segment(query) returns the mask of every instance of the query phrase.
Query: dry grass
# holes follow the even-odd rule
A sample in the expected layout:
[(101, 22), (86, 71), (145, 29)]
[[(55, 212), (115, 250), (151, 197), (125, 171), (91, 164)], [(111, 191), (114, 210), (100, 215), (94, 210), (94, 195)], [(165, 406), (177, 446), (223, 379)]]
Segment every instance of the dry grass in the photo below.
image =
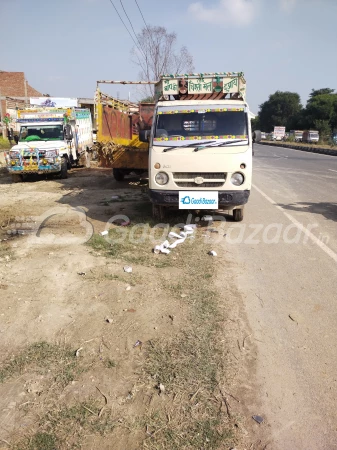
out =
[(43, 450), (80, 449), (85, 434), (94, 434), (103, 435), (107, 433), (111, 433), (115, 428), (117, 421), (112, 418), (111, 411), (104, 411), (104, 408), (91, 398), (86, 401), (80, 402), (72, 406), (66, 406), (64, 405), (60, 408), (56, 403), (53, 407), (45, 416), (41, 417), (38, 423), (38, 432), (24, 438), (12, 447), (15, 450)]
[(48, 374), (52, 373), (54, 387), (62, 388), (66, 386), (86, 369), (80, 365), (78, 357), (76, 359), (75, 351), (68, 346), (61, 346), (45, 342), (37, 342), (26, 347), (18, 354), (6, 360), (0, 368), (0, 384), (30, 371), (41, 374)]
[[(205, 270), (205, 258), (196, 259), (196, 250), (191, 247), (185, 247), (184, 252), (183, 264), (185, 271), (176, 284), (167, 286), (172, 295), (178, 298), (185, 292), (190, 309), (189, 319), (178, 335), (170, 341), (159, 339), (150, 342), (147, 349), (147, 356), (144, 369), (146, 378), (150, 376), (155, 387), (161, 384), (165, 387), (165, 406), (161, 405), (158, 409), (149, 409), (148, 413), (138, 422), (138, 426), (146, 428), (148, 435), (144, 442), (144, 448), (151, 449), (216, 449), (233, 447), (238, 444), (237, 430), (235, 424), (238, 419), (229, 413), (227, 400), (222, 396), (221, 387), (227, 382), (229, 365), (234, 363), (224, 357), (225, 351), (221, 342), (223, 335), (224, 314), (219, 307), (219, 293), (212, 285), (212, 278), (216, 271), (214, 260), (207, 260), (207, 270)], [(207, 251), (207, 246), (199, 243), (197, 253), (205, 255)]]
[[(93, 250), (110, 258), (118, 258), (127, 263), (143, 265), (152, 268), (154, 277), (164, 268), (174, 267), (176, 276), (170, 281), (162, 281), (163, 294), (169, 299), (175, 298), (182, 302), (185, 320), (183, 326), (170, 338), (165, 335), (144, 343), (142, 365), (135, 379), (135, 383), (143, 386), (143, 392), (150, 393), (154, 403), (142, 405), (139, 410), (133, 410), (132, 401), (118, 411), (118, 417), (112, 414), (113, 409), (90, 399), (70, 405), (58, 404), (56, 396), (52, 397), (46, 405), (42, 405), (43, 411), (33, 431), (12, 448), (16, 449), (43, 450), (80, 448), (85, 435), (91, 434), (95, 435), (114, 436), (115, 432), (131, 434), (136, 436), (138, 448), (175, 450), (200, 449), (218, 450), (238, 446), (241, 438), (236, 424), (239, 419), (230, 411), (228, 400), (224, 397), (222, 389), (230, 380), (234, 362), (226, 357), (227, 350), (224, 346), (224, 322), (227, 318), (226, 308), (219, 308), (223, 300), (214, 283), (219, 260), (206, 256), (210, 246), (204, 243), (200, 237), (188, 240), (169, 256), (152, 254), (150, 242), (146, 239), (136, 245), (130, 239), (130, 232), (136, 238), (141, 236), (143, 230), (134, 231), (127, 227), (123, 228), (127, 237), (121, 242), (116, 242), (121, 227), (116, 226), (109, 231), (109, 239), (95, 235), (89, 243)], [(0, 372), (0, 381), (5, 381), (28, 370), (40, 371), (52, 367), (52, 372), (58, 384), (63, 387), (85, 370), (91, 370), (88, 362), (75, 357), (75, 352), (69, 348), (61, 348), (44, 342), (26, 348), (17, 356), (5, 362)], [(108, 358), (99, 364), (106, 370), (119, 366), (119, 362)], [(153, 230), (153, 224), (148, 217), (138, 216), (134, 223), (148, 223)], [(159, 385), (164, 386), (165, 392), (160, 393)], [(162, 236), (163, 230), (159, 229), (154, 231)]]

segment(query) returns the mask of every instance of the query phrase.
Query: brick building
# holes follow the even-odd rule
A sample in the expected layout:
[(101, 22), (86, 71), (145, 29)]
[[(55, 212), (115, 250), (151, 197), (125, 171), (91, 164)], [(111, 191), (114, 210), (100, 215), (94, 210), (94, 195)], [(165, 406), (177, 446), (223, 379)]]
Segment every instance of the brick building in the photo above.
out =
[[(30, 86), (25, 78), (24, 72), (8, 72), (0, 70), (0, 115), (3, 115), (7, 112), (12, 113), (13, 104), (18, 103), (18, 106), (21, 106), (26, 103), (29, 103), (29, 97), (39, 97), (43, 95), (41, 93)], [(0, 133), (1, 131), (1, 125), (0, 127)], [(1, 124), (2, 119), (0, 119)]]

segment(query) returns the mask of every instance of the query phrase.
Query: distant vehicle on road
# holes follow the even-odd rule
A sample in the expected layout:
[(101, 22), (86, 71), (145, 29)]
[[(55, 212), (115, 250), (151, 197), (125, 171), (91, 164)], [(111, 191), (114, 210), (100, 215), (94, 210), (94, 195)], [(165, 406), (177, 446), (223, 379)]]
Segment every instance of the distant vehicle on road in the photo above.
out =
[(319, 139), (319, 132), (315, 130), (307, 130), (303, 132), (302, 142), (312, 143), (318, 143)]
[(261, 132), (261, 139), (265, 139), (263, 140), (267, 139), (267, 134), (265, 132)]
[(286, 128), (281, 126), (275, 126), (274, 129), (274, 140), (279, 141), (283, 140), (285, 135), (285, 132)]
[(303, 135), (303, 131), (301, 130), (291, 130), (290, 132), (290, 136), (294, 137), (294, 140), (297, 142), (302, 142)]

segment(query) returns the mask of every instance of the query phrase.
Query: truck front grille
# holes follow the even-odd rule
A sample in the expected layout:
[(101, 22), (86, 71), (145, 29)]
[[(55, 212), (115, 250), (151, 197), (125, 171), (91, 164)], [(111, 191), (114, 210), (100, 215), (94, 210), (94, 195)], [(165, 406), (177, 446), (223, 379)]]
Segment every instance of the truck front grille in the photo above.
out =
[[(189, 188), (187, 187), (196, 188), (217, 188), (221, 187), (225, 184), (226, 178), (227, 173), (201, 172), (203, 173), (189, 172), (176, 172), (171, 175), (173, 175), (173, 179), (177, 187), (182, 187)], [(199, 182), (203, 179), (202, 183)]]

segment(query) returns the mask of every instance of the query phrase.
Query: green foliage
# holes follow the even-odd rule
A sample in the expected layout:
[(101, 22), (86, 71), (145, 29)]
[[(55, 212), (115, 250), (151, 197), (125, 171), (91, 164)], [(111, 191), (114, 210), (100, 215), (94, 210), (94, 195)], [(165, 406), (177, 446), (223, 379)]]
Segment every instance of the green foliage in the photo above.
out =
[(274, 94), (270, 95), (268, 100), (260, 105), (259, 115), (252, 123), (252, 129), (260, 129), (267, 132), (271, 132), (275, 126), (285, 126), (288, 131), (293, 130), (317, 129), (324, 140), (328, 140), (333, 129), (337, 127), (337, 94), (332, 88), (324, 88), (316, 90), (312, 89), (306, 107), (302, 107), (298, 93), (276, 91)]
[(268, 97), (270, 98), (260, 106), (259, 117), (262, 131), (271, 132), (275, 126), (284, 126), (289, 130), (289, 119), (297, 115), (301, 112), (302, 106), (300, 102), (300, 96), (296, 93), (278, 91)]
[(154, 103), (155, 101), (155, 100), (154, 96), (148, 96), (140, 100), (140, 103)]
[(336, 116), (337, 100), (337, 94), (320, 94), (322, 95), (317, 95), (309, 100), (306, 109), (306, 116), (309, 128), (310, 127), (314, 126), (315, 121), (324, 121), (328, 122), (331, 134), (331, 130), (336, 123), (337, 115)]
[(329, 141), (330, 138), (331, 140), (331, 129), (329, 123), (329, 121), (325, 120), (314, 120), (314, 128), (318, 131), (319, 131), (320, 140), (325, 141)]
[(261, 130), (261, 125), (259, 116), (256, 116), (256, 118), (251, 120), (252, 131), (259, 130)]

